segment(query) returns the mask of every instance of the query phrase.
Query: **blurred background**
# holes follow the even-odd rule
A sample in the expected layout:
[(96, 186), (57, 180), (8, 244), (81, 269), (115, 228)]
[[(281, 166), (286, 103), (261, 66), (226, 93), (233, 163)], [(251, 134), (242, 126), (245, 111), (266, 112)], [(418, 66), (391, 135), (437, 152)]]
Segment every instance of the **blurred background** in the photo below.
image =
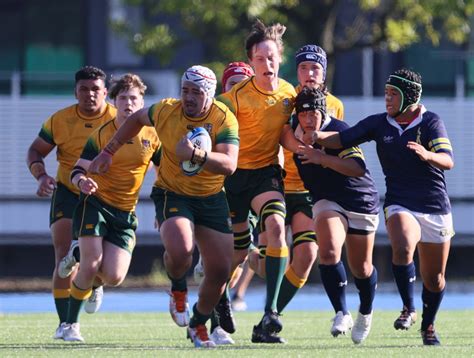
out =
[[(35, 197), (36, 182), (29, 173), (25, 161), (27, 148), (39, 132), (41, 124), (54, 112), (74, 103), (74, 73), (85, 64), (103, 68), (109, 77), (131, 72), (139, 74), (148, 86), (146, 101), (148, 105), (165, 97), (179, 97), (181, 72), (193, 64), (203, 64), (212, 68), (219, 78), (227, 62), (245, 60), (244, 41), (256, 17), (268, 24), (280, 22), (288, 27), (285, 36), (285, 61), (281, 68), (280, 76), (297, 85), (294, 54), (300, 46), (310, 43), (318, 44), (327, 51), (329, 62), (327, 82), (331, 92), (344, 102), (346, 122), (353, 124), (370, 114), (384, 111), (384, 85), (389, 73), (404, 66), (421, 73), (423, 80), (423, 102), (429, 110), (438, 113), (445, 122), (455, 153), (455, 169), (446, 173), (457, 236), (453, 239), (447, 278), (467, 283), (474, 280), (474, 154), (470, 147), (474, 140), (474, 36), (471, 29), (474, 24), (474, 1), (402, 0), (224, 0), (217, 1), (129, 0), (0, 0), (0, 290), (18, 289), (14, 282), (36, 279), (49, 280), (55, 262), (48, 227), (49, 200)], [(146, 177), (137, 211), (140, 222), (137, 246), (130, 270), (131, 277), (144, 277), (159, 269), (162, 252), (159, 236), (153, 226), (154, 208), (149, 196), (155, 175), (152, 170)], [(382, 219), (377, 237), (374, 261), (382, 280), (392, 280), (390, 265), (390, 250)], [(373, 144), (362, 146), (383, 201), (384, 182)], [(55, 154), (51, 152), (46, 161), (49, 173), (56, 171)], [(319, 280), (316, 271), (310, 280)]]

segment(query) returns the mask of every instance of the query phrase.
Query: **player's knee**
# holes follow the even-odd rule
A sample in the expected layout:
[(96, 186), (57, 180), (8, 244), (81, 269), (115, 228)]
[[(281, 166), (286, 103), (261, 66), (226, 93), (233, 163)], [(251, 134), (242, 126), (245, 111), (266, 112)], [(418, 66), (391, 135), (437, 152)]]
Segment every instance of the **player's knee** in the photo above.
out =
[(392, 248), (392, 250), (393, 262), (400, 265), (402, 264), (406, 265), (412, 261), (413, 251), (407, 246), (396, 246)]
[(327, 265), (332, 265), (337, 263), (340, 259), (339, 255), (337, 251), (333, 249), (329, 249), (331, 250), (320, 251), (319, 254), (319, 258), (321, 263)]
[(438, 273), (436, 274), (424, 275), (423, 285), (430, 291), (433, 292), (440, 292), (445, 286), (445, 277), (443, 273)]
[(270, 237), (279, 237), (284, 236), (285, 230), (284, 220), (286, 215), (286, 209), (284, 201), (277, 199), (266, 201), (266, 203), (262, 206), (260, 213), (260, 232), (267, 232)]
[(205, 277), (206, 277), (213, 282), (220, 283), (226, 282), (230, 278), (231, 272), (231, 263), (227, 260), (219, 260), (205, 266), (204, 267), (205, 273)]
[(94, 260), (94, 261), (85, 262), (81, 262), (79, 269), (81, 273), (81, 276), (85, 278), (87, 280), (91, 280), (96, 276), (99, 271), (100, 266), (102, 261), (98, 260)]
[(270, 215), (272, 216), (267, 217), (265, 225), (266, 229), (266, 233), (268, 234), (269, 240), (271, 240), (271, 238), (284, 238), (285, 234), (285, 227), (282, 223), (280, 219), (277, 215)]
[(296, 262), (297, 261), (301, 261), (304, 266), (312, 265), (317, 258), (318, 250), (315, 233), (312, 231), (304, 231), (297, 233), (293, 234), (293, 243), (292, 254)]
[(355, 277), (359, 279), (363, 279), (367, 278), (372, 274), (373, 266), (371, 262), (365, 261), (360, 265), (352, 269), (352, 273)]
[[(297, 259), (301, 261), (302, 268), (303, 267), (311, 267), (316, 260), (317, 256), (317, 250), (316, 248), (312, 249), (308, 248), (308, 250), (302, 251), (302, 253), (299, 258)], [(296, 256), (295, 259), (296, 261)]]
[(105, 283), (109, 286), (118, 286), (124, 281), (125, 277), (125, 275), (122, 275), (118, 273), (113, 273), (103, 277), (104, 284)]
[(193, 256), (193, 250), (183, 249), (181, 250), (166, 250), (164, 254), (165, 261), (166, 260), (170, 261), (174, 264), (182, 266), (189, 265), (189, 268), (192, 264)]

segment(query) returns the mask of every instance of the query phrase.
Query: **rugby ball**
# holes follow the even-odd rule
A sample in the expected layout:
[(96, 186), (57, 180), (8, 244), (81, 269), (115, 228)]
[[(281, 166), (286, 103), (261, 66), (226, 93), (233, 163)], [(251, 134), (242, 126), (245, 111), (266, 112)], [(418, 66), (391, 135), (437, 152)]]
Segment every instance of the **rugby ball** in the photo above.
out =
[[(206, 129), (202, 127), (198, 127), (189, 132), (188, 132), (187, 136), (193, 145), (194, 147), (207, 151), (205, 152), (211, 151), (212, 147), (212, 141), (210, 136)], [(197, 174), (202, 171), (202, 166), (195, 164), (190, 161), (181, 161), (181, 167), (184, 174), (188, 176), (192, 176)]]

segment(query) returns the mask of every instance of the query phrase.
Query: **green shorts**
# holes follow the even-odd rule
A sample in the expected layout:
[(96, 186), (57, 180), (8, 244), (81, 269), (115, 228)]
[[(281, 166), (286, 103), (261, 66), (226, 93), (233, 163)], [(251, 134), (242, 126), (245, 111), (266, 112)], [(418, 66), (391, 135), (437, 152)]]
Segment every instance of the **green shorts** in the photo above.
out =
[(235, 224), (247, 221), (252, 200), (260, 194), (271, 191), (277, 191), (284, 195), (284, 188), (283, 181), (285, 171), (278, 165), (273, 165), (262, 168), (256, 169), (237, 169), (234, 174), (226, 178), (225, 183), (225, 189), (231, 213), (232, 221)]
[(89, 236), (99, 236), (117, 246), (125, 250), (131, 254), (132, 253), (136, 243), (135, 231), (138, 225), (138, 221), (134, 212), (123, 211), (118, 209), (103, 202), (94, 196), (88, 196), (81, 194), (78, 205), (74, 213), (73, 222), (73, 234), (76, 239), (80, 237)]
[(223, 191), (216, 194), (205, 197), (197, 197), (182, 195), (157, 187), (153, 187), (151, 195), (155, 205), (156, 217), (160, 226), (166, 220), (173, 217), (184, 217), (190, 220), (196, 225), (201, 225), (226, 234), (232, 233), (232, 225), (230, 217), (229, 209), (225, 195)]
[(303, 192), (299, 193), (285, 193), (286, 215), (285, 221), (285, 225), (291, 225), (292, 218), (296, 213), (301, 212), (309, 218), (312, 218), (312, 199), (311, 195), (307, 192)]
[(57, 183), (57, 186), (53, 193), (51, 201), (50, 212), (50, 218), (49, 222), (50, 226), (55, 222), (60, 219), (65, 218), (72, 219), (74, 210), (79, 200), (79, 196), (71, 191), (64, 185), (60, 183)]

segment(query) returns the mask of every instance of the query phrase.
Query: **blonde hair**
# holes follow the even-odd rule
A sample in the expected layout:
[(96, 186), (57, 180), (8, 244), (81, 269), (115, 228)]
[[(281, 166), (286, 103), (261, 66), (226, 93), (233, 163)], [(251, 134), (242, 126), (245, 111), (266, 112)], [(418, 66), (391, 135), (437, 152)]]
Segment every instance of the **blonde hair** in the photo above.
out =
[(117, 79), (112, 79), (111, 84), (109, 91), (109, 96), (113, 101), (117, 97), (120, 92), (124, 90), (128, 90), (132, 88), (138, 88), (141, 95), (144, 96), (147, 87), (139, 76), (135, 74), (128, 73)]
[(252, 50), (253, 46), (264, 41), (271, 40), (275, 42), (281, 55), (283, 53), (284, 47), (282, 37), (286, 30), (285, 26), (278, 23), (271, 26), (266, 26), (261, 20), (257, 19), (253, 25), (250, 33), (246, 39), (245, 44), (246, 52), (249, 59), (253, 58), (252, 57)]

